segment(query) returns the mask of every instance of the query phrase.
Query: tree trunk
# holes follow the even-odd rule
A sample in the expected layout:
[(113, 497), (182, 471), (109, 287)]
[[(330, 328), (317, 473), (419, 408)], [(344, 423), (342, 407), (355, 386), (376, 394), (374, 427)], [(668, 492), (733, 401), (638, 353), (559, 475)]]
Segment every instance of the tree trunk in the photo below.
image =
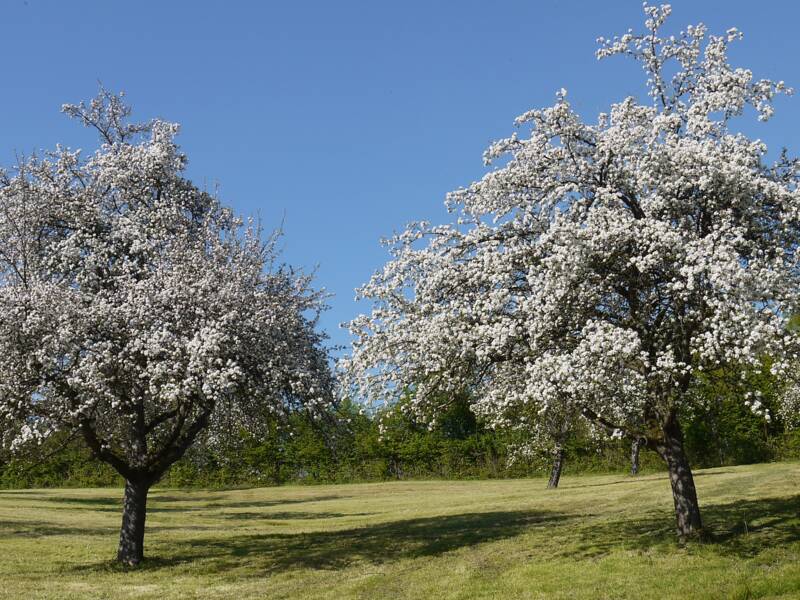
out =
[(548, 489), (553, 489), (558, 487), (561, 474), (563, 468), (565, 452), (563, 448), (559, 446), (554, 450), (554, 460), (549, 481), (547, 485)]
[(119, 545), (117, 556), (117, 561), (130, 566), (137, 566), (143, 559), (143, 545), (144, 539), (147, 495), (149, 490), (149, 484), (136, 480), (126, 480), (124, 499), (123, 514)]
[(641, 445), (641, 438), (636, 438), (632, 441), (631, 448), (631, 475), (634, 476), (638, 475), (640, 466), (639, 462), (639, 458)]
[(671, 415), (663, 427), (664, 439), (657, 447), (658, 452), (667, 464), (673, 495), (678, 536), (683, 539), (700, 535), (702, 531), (702, 523), (695, 485), (684, 447), (682, 430), (676, 416)]

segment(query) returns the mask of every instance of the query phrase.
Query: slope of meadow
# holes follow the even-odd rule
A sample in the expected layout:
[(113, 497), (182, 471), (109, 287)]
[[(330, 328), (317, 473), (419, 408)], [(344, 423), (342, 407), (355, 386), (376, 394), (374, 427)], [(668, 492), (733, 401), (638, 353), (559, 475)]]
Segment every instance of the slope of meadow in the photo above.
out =
[(696, 479), (706, 522), (714, 532), (713, 541), (681, 547), (674, 539), (669, 488), (665, 475), (564, 477), (559, 490), (545, 491), (543, 480), (437, 481), (210, 491), (154, 489), (149, 502), (145, 565), (129, 572), (112, 563), (120, 517), (121, 489), (92, 489), (0, 491), (0, 597), (19, 598), (464, 598), (800, 598), (800, 464), (783, 463), (699, 470)]

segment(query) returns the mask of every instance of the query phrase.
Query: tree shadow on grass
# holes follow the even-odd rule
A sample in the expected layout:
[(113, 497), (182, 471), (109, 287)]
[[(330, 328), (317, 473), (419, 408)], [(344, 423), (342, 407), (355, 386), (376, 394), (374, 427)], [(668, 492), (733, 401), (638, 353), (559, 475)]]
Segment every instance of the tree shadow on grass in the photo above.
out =
[[(564, 489), (574, 489), (596, 487), (602, 487), (616, 485), (632, 484), (663, 479), (668, 480), (668, 475), (665, 470), (663, 473), (656, 473), (645, 475), (632, 476), (628, 475), (621, 479), (601, 483), (581, 484), (575, 484), (567, 483), (561, 486)], [(719, 475), (732, 473), (732, 471), (719, 471), (705, 472), (701, 471), (693, 474), (695, 478), (698, 477)]]
[(24, 522), (20, 521), (0, 520), (0, 539), (11, 538), (34, 538), (65, 535), (90, 536), (104, 536), (113, 535), (119, 530), (114, 527), (80, 527), (66, 526), (47, 523)]
[[(323, 495), (304, 498), (290, 498), (231, 502), (220, 496), (197, 496), (193, 495), (181, 496), (163, 496), (155, 492), (148, 498), (148, 514), (162, 512), (191, 512), (214, 511), (218, 509), (227, 509), (246, 508), (255, 509), (342, 499), (348, 497), (337, 495)], [(0, 497), (24, 501), (48, 502), (47, 510), (66, 510), (83, 509), (101, 512), (122, 512), (122, 489), (117, 495), (85, 497), (61, 496), (53, 494), (25, 493), (15, 495), (7, 494)], [(171, 506), (177, 503), (185, 504), (183, 506)]]
[[(223, 573), (244, 567), (254, 576), (276, 571), (307, 568), (314, 569), (340, 569), (356, 562), (366, 562), (377, 565), (402, 559), (435, 556), (460, 548), (516, 536), (531, 528), (544, 527), (572, 518), (562, 515), (532, 511), (511, 511), (450, 515), (389, 522), (342, 530), (291, 534), (281, 533), (251, 534), (188, 539), (177, 543), (176, 556), (148, 555), (139, 569), (159, 569), (197, 561), (202, 563), (203, 573)], [(118, 568), (108, 563), (81, 566), (77, 570), (94, 570), (100, 568)]]
[[(693, 477), (695, 478), (700, 477), (704, 477), (734, 473), (734, 471), (728, 470), (698, 470), (693, 472)], [(663, 473), (666, 478), (667, 474), (666, 471)]]
[(65, 496), (61, 496), (56, 493), (50, 494), (45, 494), (38, 492), (7, 492), (5, 493), (0, 493), (0, 500), (13, 500), (43, 502), (60, 502), (82, 504), (94, 507), (99, 506), (115, 504), (121, 505), (121, 494), (119, 498), (111, 496), (75, 497)]
[[(342, 499), (348, 496), (328, 495), (321, 495), (304, 498), (291, 498), (260, 500), (229, 501), (224, 498), (217, 497), (200, 505), (195, 504), (199, 501), (192, 497), (163, 497), (155, 496), (148, 501), (148, 512), (190, 512), (215, 511), (221, 509), (267, 509), (279, 506), (311, 503)], [(170, 506), (169, 503), (182, 503), (186, 506)]]
[(656, 479), (657, 477), (650, 476), (648, 477), (630, 477), (623, 479), (612, 481), (599, 483), (585, 484), (579, 484), (575, 485), (569, 483), (559, 486), (560, 489), (566, 489), (564, 490), (597, 487), (605, 487), (615, 485), (636, 484), (645, 481)]
[(205, 502), (207, 506), (213, 506), (237, 508), (244, 508), (266, 506), (272, 506), (286, 504), (294, 504), (318, 502), (345, 499), (351, 497), (344, 495), (317, 495), (300, 498), (278, 498), (262, 500), (257, 499), (240, 501), (232, 501), (228, 500), (223, 496), (204, 496), (188, 495), (184, 496), (176, 495), (162, 495), (157, 491), (151, 493), (148, 501), (157, 504)]
[[(737, 501), (724, 504), (701, 505), (701, 513), (710, 537), (702, 545), (720, 555), (747, 558), (755, 556), (766, 550), (800, 541), (800, 496)], [(677, 542), (673, 511), (666, 510), (649, 512), (640, 518), (601, 522), (593, 522), (575, 529), (575, 535), (580, 539), (580, 543), (570, 547), (569, 556), (598, 557), (619, 549), (623, 549), (643, 552), (665, 547), (672, 549)]]
[(302, 520), (331, 519), (351, 517), (369, 516), (375, 514), (368, 512), (351, 513), (331, 512), (302, 512), (298, 511), (294, 512), (285, 511), (275, 512), (251, 512), (234, 512), (215, 515), (226, 519), (237, 520), (252, 520), (256, 521), (261, 520)]

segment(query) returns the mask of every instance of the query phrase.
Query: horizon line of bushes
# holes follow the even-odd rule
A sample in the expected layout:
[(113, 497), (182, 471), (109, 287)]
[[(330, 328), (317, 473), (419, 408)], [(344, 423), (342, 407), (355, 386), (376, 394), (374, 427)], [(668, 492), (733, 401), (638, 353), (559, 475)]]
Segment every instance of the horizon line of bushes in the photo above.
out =
[[(465, 400), (455, 403), (433, 429), (414, 421), (397, 405), (369, 415), (354, 403), (346, 402), (339, 406), (335, 418), (328, 421), (311, 421), (297, 413), (284, 428), (275, 424), (269, 438), (257, 440), (243, 434), (236, 447), (217, 448), (209, 444), (199, 444), (177, 462), (157, 485), (164, 487), (193, 487), (214, 488), (292, 484), (348, 483), (411, 479), (478, 479), (544, 477), (550, 470), (552, 457), (546, 452), (520, 456), (514, 449), (524, 441), (516, 431), (489, 429), (475, 418)], [(708, 403), (707, 409), (686, 416), (686, 444), (691, 463), (700, 467), (715, 467), (800, 458), (800, 431), (787, 429), (779, 419), (768, 422), (751, 412), (728, 394)], [(81, 441), (62, 432), (25, 457), (0, 456), (0, 488), (71, 487), (119, 486), (123, 480), (111, 467), (93, 458)], [(628, 439), (599, 439), (586, 429), (575, 432), (566, 445), (566, 474), (631, 472), (631, 448)], [(640, 473), (664, 471), (663, 461), (652, 452), (641, 451)], [(767, 390), (766, 403), (771, 403), (771, 390)]]

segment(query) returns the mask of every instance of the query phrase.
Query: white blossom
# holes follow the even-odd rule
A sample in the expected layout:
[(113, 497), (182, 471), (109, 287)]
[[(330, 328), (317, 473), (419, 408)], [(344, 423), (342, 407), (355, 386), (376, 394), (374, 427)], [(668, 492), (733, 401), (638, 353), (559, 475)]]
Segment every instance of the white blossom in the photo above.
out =
[(772, 115), (775, 95), (790, 92), (783, 82), (754, 79), (750, 71), (728, 65), (727, 46), (742, 36), (733, 28), (722, 36), (708, 35), (704, 25), (691, 26), (678, 36), (664, 37), (659, 31), (671, 8), (645, 6), (647, 32), (600, 40), (599, 58), (630, 55), (644, 67), (651, 102), (643, 104), (632, 97), (622, 99), (593, 123), (585, 122), (572, 108), (563, 89), (551, 107), (528, 111), (515, 121), (527, 130), (492, 144), (483, 156), (488, 164), (503, 159), (479, 181), (448, 194), (447, 207), (455, 216), (451, 226), (414, 223), (387, 243), (392, 260), (357, 292), (375, 307), (348, 324), (355, 338), (352, 355), (340, 363), (347, 389), (374, 401), (391, 401), (413, 388), (412, 404), (423, 415), (438, 399), (467, 388), (474, 399), (473, 409), (499, 426), (519, 426), (521, 415), (588, 414), (611, 433), (657, 438), (681, 406), (697, 396), (688, 393), (699, 374), (727, 365), (758, 365), (766, 354), (775, 358), (773, 369), (777, 373), (796, 352), (796, 339), (785, 326), (800, 302), (798, 259), (800, 196), (796, 186), (798, 162), (785, 156), (772, 165), (766, 163), (767, 146), (731, 130), (730, 121), (752, 106), (763, 121)]
[(153, 481), (204, 431), (212, 438), (246, 429), (256, 430), (270, 418), (298, 409), (316, 413), (331, 401), (331, 376), (314, 315), (322, 308), (323, 295), (311, 289), (309, 277), (277, 264), (276, 237), (264, 240), (256, 224), (246, 226), (213, 196), (197, 188), (181, 174), (187, 162), (174, 140), (179, 126), (156, 119), (144, 124), (128, 124), (129, 110), (117, 96), (103, 92), (89, 104), (65, 105), (63, 111), (99, 131), (102, 144), (90, 157), (65, 148), (21, 163), (15, 172), (0, 175), (0, 411), (6, 444), (15, 447), (58, 430), (78, 430), (95, 453), (127, 476)]

